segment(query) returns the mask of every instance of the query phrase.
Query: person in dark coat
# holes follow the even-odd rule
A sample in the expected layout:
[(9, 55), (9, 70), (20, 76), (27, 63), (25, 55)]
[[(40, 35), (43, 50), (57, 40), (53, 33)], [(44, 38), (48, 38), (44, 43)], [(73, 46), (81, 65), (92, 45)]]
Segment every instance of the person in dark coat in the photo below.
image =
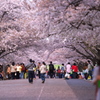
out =
[(54, 65), (53, 66), (52, 61), (50, 61), (49, 68), (49, 72), (50, 78), (53, 78), (54, 76), (54, 70), (55, 72)]

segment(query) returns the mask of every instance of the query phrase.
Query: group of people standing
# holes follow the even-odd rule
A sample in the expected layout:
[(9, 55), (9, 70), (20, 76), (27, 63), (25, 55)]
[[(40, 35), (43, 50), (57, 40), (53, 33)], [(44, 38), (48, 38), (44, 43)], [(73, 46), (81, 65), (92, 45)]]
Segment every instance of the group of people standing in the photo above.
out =
[[(0, 69), (0, 75), (2, 76), (2, 80), (5, 79), (21, 79), (25, 78), (26, 68), (24, 64), (25, 63), (18, 64), (20, 63), (15, 64), (15, 62), (12, 62), (11, 65), (9, 64), (5, 67), (6, 69), (4, 72), (3, 68), (4, 67), (0, 65), (1, 67), (0, 66), (1, 71)], [(1, 78), (1, 77), (0, 76), (0, 78)]]
[[(72, 66), (69, 61), (65, 66), (63, 62), (62, 65), (57, 65), (59, 66), (55, 68), (53, 63), (52, 62), (51, 60), (49, 65), (45, 65), (47, 64), (44, 62), (40, 63), (42, 62), (37, 62), (39, 63), (35, 64), (35, 61), (31, 59), (28, 61), (31, 62), (27, 65), (23, 64), (25, 63), (17, 64), (19, 63), (15, 64), (15, 62), (12, 62), (11, 65), (7, 65), (6, 76), (7, 79), (20, 79), (27, 78), (32, 76), (34, 78), (39, 77), (37, 78), (42, 78), (40, 77), (44, 78), (41, 76), (44, 76), (48, 78), (65, 78), (67, 79), (72, 78), (76, 79), (74, 78), (79, 78), (79, 76), (83, 76), (85, 80), (86, 79), (87, 80), (89, 76), (92, 80), (92, 75), (93, 69), (89, 60), (87, 64), (86, 63), (82, 72), (80, 72), (78, 68), (79, 68), (76, 64), (75, 62)], [(46, 66), (45, 70), (41, 69), (43, 67), (41, 66)], [(3, 74), (1, 72), (3, 71), (0, 71), (0, 75), (3, 76)], [(42, 73), (46, 73), (44, 75), (40, 74)], [(3, 77), (0, 78), (3, 79)], [(33, 76), (32, 74), (33, 72)], [(29, 81), (31, 81), (30, 79)]]
[(46, 82), (45, 81), (45, 77), (50, 78), (62, 78), (69, 79), (71, 78), (76, 79), (80, 77), (78, 76), (82, 76), (81, 74), (85, 75), (84, 76), (84, 79), (88, 79), (89, 75), (90, 76), (92, 80), (92, 75), (93, 69), (90, 63), (90, 61), (88, 61), (88, 62), (85, 69), (82, 69), (84, 70), (80, 73), (78, 66), (77, 66), (75, 62), (72, 66), (69, 61), (66, 66), (63, 64), (56, 69), (53, 64), (51, 60), (50, 63), (48, 66), (48, 69), (46, 63), (44, 62), (40, 63), (40, 61), (37, 65), (37, 67), (34, 60), (30, 59), (30, 64), (25, 67), (28, 69), (28, 75), (29, 83), (32, 83), (33, 82), (33, 78), (36, 78), (36, 75), (40, 78), (42, 79), (42, 83)]
[(75, 62), (72, 66), (69, 61), (66, 66), (63, 64), (60, 66), (57, 67), (59, 68), (55, 71), (56, 73), (55, 77), (56, 76), (59, 78), (65, 78), (66, 79), (73, 78), (75, 78), (73, 79), (78, 78), (78, 67)]
[[(80, 74), (79, 71), (78, 67), (75, 62), (72, 66), (69, 61), (66, 66), (65, 64), (64, 66), (63, 62), (62, 65), (58, 65), (58, 66), (59, 67), (55, 68), (53, 63), (52, 62), (51, 60), (49, 65), (45, 65), (47, 64), (44, 62), (40, 63), (42, 62), (38, 62), (37, 65), (36, 65), (34, 60), (30, 59), (29, 62), (29, 63), (30, 64), (26, 65), (23, 63), (19, 64), (15, 64), (15, 62), (12, 62), (11, 65), (7, 65), (6, 78), (9, 79), (20, 79), (27, 78), (32, 76), (32, 79), (37, 77), (40, 78), (42, 77), (44, 81), (45, 79), (41, 76), (44, 76), (48, 78), (64, 78), (68, 79), (70, 78), (74, 78), (74, 79), (79, 77)], [(89, 61), (88, 60), (88, 65), (85, 66), (87, 67), (83, 70), (84, 78), (87, 79), (88, 79), (88, 75), (89, 77), (90, 75), (92, 80), (92, 69)], [(42, 66), (46, 66), (46, 67), (43, 71)], [(40, 74), (42, 73), (46, 73), (44, 75)], [(30, 82), (32, 81), (30, 80), (29, 80)]]
[[(35, 72), (34, 71), (36, 67), (35, 61), (31, 59), (29, 60), (30, 62), (30, 64), (25, 67), (28, 69), (28, 79), (29, 83), (33, 83), (33, 78), (35, 78)], [(45, 75), (47, 68), (46, 63), (44, 62), (42, 62), (42, 65), (39, 61), (37, 68), (37, 73), (38, 77), (42, 79), (42, 83), (46, 82), (45, 81)]]
[(77, 65), (76, 64), (75, 62), (72, 66), (69, 61), (68, 64), (66, 66), (66, 72), (65, 77), (70, 78), (74, 78), (74, 79), (78, 78), (78, 72), (79, 70)]
[(11, 65), (7, 65), (7, 71), (8, 79), (23, 79), (24, 78), (24, 74), (26, 71), (26, 69), (24, 63), (19, 64), (15, 64), (15, 62), (14, 63), (13, 61)]

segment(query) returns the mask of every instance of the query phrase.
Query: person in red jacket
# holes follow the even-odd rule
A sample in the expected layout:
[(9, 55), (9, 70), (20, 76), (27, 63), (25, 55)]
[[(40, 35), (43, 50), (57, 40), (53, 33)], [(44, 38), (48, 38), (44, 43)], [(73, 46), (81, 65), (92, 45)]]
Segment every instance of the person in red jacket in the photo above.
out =
[(76, 78), (78, 78), (78, 73), (77, 75), (78, 70), (78, 66), (76, 66), (76, 63), (74, 63), (71, 68), (73, 72), (73, 76), (74, 80)]

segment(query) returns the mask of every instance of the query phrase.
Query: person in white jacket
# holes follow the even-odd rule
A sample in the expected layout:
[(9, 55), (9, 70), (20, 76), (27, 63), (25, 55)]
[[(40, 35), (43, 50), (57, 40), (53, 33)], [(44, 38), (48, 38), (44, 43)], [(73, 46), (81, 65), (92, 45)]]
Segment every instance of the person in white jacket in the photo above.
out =
[(42, 82), (43, 84), (45, 82), (45, 78), (46, 68), (47, 70), (45, 62), (42, 62), (42, 65), (40, 66), (40, 70)]
[(70, 77), (71, 69), (71, 65), (69, 61), (65, 68), (66, 71), (65, 78), (69, 79)]

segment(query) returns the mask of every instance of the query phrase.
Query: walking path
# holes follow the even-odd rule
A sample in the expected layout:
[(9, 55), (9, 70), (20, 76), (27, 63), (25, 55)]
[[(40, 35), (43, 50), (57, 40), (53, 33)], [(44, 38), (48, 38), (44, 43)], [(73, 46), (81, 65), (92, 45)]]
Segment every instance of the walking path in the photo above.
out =
[(73, 78), (72, 80), (68, 80), (67, 83), (71, 88), (75, 95), (77, 96), (78, 100), (96, 100), (94, 99), (95, 97), (95, 88), (93, 84), (92, 85), (91, 81), (87, 80), (83, 80), (77, 79), (74, 80)]
[[(78, 82), (79, 80), (67, 80), (67, 81), (63, 79), (46, 79), (46, 82), (43, 84), (42, 84), (40, 79), (38, 79), (34, 80), (33, 84), (28, 83), (28, 80), (24, 79), (19, 79), (21, 80), (12, 80), (0, 81), (0, 100), (81, 100), (83, 99), (79, 99), (79, 97), (75, 94), (75, 90), (74, 92), (73, 89), (74, 85), (70, 85), (71, 81), (76, 82), (76, 81)], [(95, 100), (93, 99), (84, 99), (87, 100)], [(84, 83), (84, 79), (82, 83), (81, 81), (82, 85)], [(83, 87), (85, 88), (84, 84)], [(77, 86), (75, 89), (78, 88)], [(87, 82), (89, 83), (88, 85), (91, 83)], [(90, 90), (89, 90), (90, 92), (92, 91)]]

